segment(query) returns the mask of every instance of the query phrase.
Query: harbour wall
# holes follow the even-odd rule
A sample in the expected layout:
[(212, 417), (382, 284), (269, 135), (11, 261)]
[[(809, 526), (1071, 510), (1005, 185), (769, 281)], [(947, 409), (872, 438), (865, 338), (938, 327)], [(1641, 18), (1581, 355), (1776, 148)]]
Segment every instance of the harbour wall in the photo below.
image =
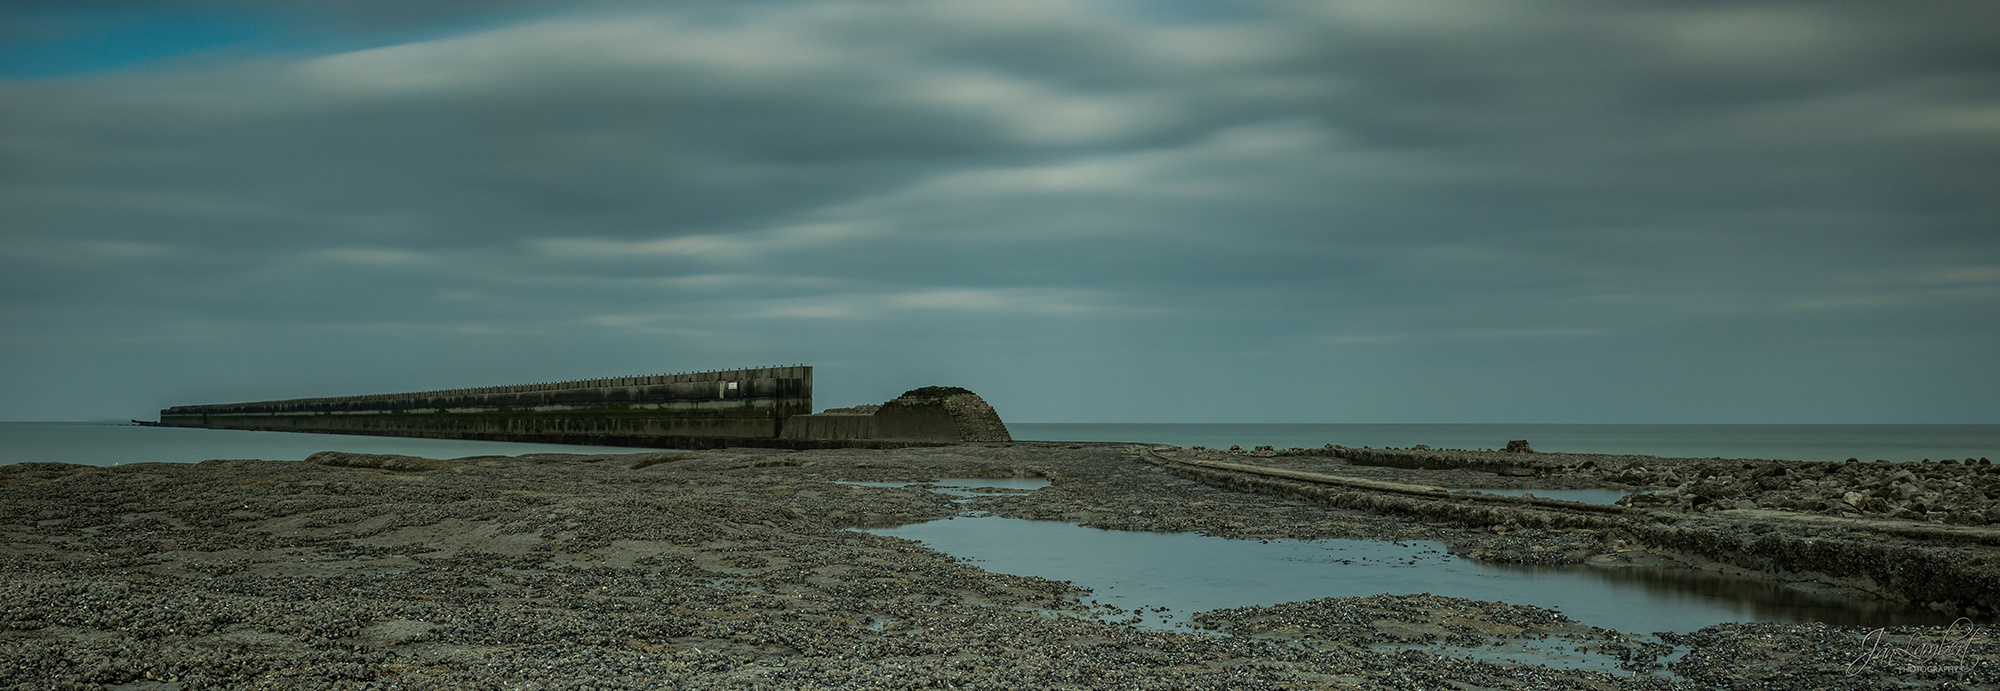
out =
[(956, 387), (927, 387), (910, 391), (880, 406), (864, 406), (854, 410), (793, 417), (789, 419), (781, 434), (786, 439), (869, 440), (919, 440), (946, 439), (963, 442), (986, 441), (1011, 441), (1010, 434), (994, 409), (975, 393)]
[(799, 365), (418, 392), (170, 407), (161, 411), (160, 426), (667, 448), (715, 448), (733, 446), (792, 448), (879, 448), (1009, 439), (992, 408), (964, 389), (933, 387), (917, 389), (942, 395), (903, 397), (877, 408), (880, 415), (812, 415), (812, 367)]

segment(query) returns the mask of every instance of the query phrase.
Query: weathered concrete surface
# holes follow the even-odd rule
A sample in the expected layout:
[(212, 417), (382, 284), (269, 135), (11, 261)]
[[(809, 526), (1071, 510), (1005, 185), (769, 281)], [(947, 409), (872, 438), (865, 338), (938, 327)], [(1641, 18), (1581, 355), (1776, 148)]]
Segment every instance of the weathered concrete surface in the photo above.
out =
[(863, 413), (812, 415), (812, 367), (791, 366), (424, 392), (171, 407), (160, 412), (162, 426), (685, 449), (748, 447), (804, 449), (823, 448), (894, 448), (914, 445), (1012, 440), (996, 412), (974, 393), (954, 387), (926, 387)]
[(603, 379), (441, 391), (171, 407), (161, 412), (161, 425), (214, 428), (518, 441), (551, 441), (598, 444), (617, 437), (647, 446), (657, 439), (683, 437), (776, 438), (785, 418), (811, 411), (812, 373), (808, 365)]
[(872, 439), (877, 440), (945, 443), (1011, 441), (1011, 436), (995, 410), (976, 394), (958, 387), (926, 387), (908, 392), (886, 404), (791, 418), (787, 423), (784, 436), (789, 439)]

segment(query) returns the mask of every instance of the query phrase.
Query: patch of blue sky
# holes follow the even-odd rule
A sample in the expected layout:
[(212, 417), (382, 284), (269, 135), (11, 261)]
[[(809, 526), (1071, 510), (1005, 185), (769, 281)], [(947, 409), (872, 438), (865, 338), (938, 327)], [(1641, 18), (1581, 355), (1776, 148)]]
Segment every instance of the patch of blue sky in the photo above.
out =
[(51, 9), (8, 13), (4, 20), (8, 31), (0, 45), (0, 79), (36, 79), (149, 67), (155, 65), (296, 49), (309, 43), (296, 19), (276, 14), (159, 9), (83, 7), (59, 10)]
[(231, 60), (273, 54), (305, 55), (328, 54), (427, 40), (538, 20), (562, 14), (547, 8), (414, 17), (401, 21), (352, 21), (359, 18), (309, 8), (223, 11), (186, 8), (142, 8), (130, 6), (100, 6), (9, 11), (0, 6), (0, 80), (40, 79)]

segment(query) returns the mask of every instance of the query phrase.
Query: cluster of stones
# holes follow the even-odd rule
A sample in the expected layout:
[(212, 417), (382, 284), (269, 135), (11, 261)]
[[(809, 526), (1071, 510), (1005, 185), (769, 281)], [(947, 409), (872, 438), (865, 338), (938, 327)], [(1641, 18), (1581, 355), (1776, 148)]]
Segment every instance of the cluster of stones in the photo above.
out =
[[(1688, 651), (1668, 667), (1675, 673), (1715, 688), (1807, 688), (1814, 684), (1841, 689), (1911, 688), (1961, 689), (1990, 687), (2000, 676), (2000, 655), (1991, 644), (1991, 629), (1973, 626), (1938, 627), (1891, 627), (1867, 630), (1821, 624), (1726, 623), (1683, 634), (1663, 633), (1659, 637)], [(1893, 682), (1885, 672), (1902, 672)]]
[(1659, 658), (1672, 652), (1674, 647), (1645, 637), (1581, 624), (1557, 611), (1536, 607), (1423, 594), (1405, 595), (1385, 594), (1364, 597), (1324, 598), (1276, 605), (1223, 609), (1198, 614), (1193, 619), (1205, 628), (1242, 636), (1282, 636), (1346, 646), (1380, 649), (1421, 645), (1447, 650), (1499, 645), (1512, 641), (1545, 641), (1551, 637), (1616, 659), (1620, 668), (1643, 675), (1660, 671)]
[(1959, 525), (2000, 524), (2000, 468), (1984, 457), (1910, 463), (1862, 462), (1852, 458), (1843, 463), (1750, 459), (1692, 459), (1643, 456), (1432, 449), (1422, 445), (1406, 449), (1368, 449), (1331, 445), (1316, 449), (1295, 448), (1263, 454), (1272, 457), (1330, 457), (1356, 464), (1411, 469), (1456, 469), (1484, 472), (1503, 477), (1531, 478), (1550, 486), (1606, 486), (1648, 491), (1631, 495), (1621, 503), (1641, 508), (1674, 508), (1694, 512), (1761, 508), (1834, 516), (1886, 518)]
[[(1661, 480), (1685, 477), (1679, 484), (1661, 491), (1632, 496), (1627, 503), (1637, 506), (1677, 506), (1707, 512), (1722, 508), (1769, 508), (1830, 515), (1869, 516), (1962, 525), (2000, 524), (2000, 475), (1990, 463), (1963, 464), (1954, 459), (1941, 463), (1894, 464), (1772, 462), (1751, 468), (1696, 466), (1684, 474), (1666, 474)], [(1643, 467), (1628, 469), (1631, 475), (1648, 475)]]

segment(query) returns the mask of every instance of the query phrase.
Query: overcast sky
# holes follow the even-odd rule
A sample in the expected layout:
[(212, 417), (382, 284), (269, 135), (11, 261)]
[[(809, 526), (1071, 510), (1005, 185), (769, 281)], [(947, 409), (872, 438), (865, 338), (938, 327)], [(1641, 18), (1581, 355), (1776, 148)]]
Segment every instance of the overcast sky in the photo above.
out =
[(2000, 423), (2000, 22), (2000, 2), (1611, 2), (1538, 0), (585, 3), (518, 1), (8, 2), (0, 12), (0, 420), (151, 418), (165, 405), (415, 390), (796, 363), (815, 365), (820, 408), (882, 401), (917, 385), (961, 385), (984, 395), (1009, 421), (1052, 422), (1663, 422)]

